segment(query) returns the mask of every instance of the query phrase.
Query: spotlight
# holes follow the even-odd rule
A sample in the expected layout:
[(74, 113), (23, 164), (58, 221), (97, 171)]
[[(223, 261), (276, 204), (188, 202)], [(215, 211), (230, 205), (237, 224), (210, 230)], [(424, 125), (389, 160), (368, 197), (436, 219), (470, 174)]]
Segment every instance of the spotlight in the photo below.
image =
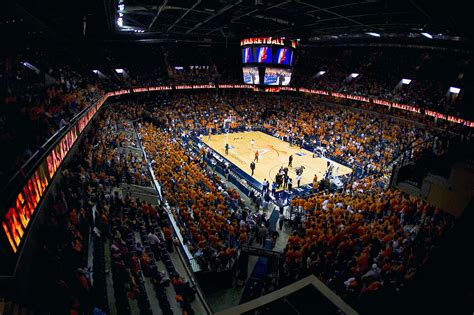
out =
[(378, 33), (372, 32), (366, 32), (366, 34), (376, 37), (380, 37), (382, 36)]
[(420, 34), (430, 39), (431, 39), (434, 37), (430, 34), (425, 32), (423, 32)]
[(449, 92), (455, 94), (459, 94), (461, 89), (456, 87), (450, 87), (449, 90)]

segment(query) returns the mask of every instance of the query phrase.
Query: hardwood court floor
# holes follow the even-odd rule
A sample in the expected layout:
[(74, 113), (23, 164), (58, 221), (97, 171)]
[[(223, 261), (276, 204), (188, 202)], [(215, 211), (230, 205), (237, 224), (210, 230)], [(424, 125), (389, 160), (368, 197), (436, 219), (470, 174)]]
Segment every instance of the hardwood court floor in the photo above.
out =
[[(289, 143), (259, 131), (253, 132), (242, 132), (216, 135), (212, 135), (210, 141), (206, 135), (202, 139), (204, 143), (250, 175), (251, 173), (250, 164), (254, 159), (256, 150), (259, 150), (259, 163), (255, 162), (256, 166), (253, 177), (261, 183), (266, 178), (271, 184), (281, 166), (288, 166), (289, 156), (293, 154), (293, 167), (290, 168), (289, 174), (293, 181), (293, 187), (297, 186), (295, 170), (297, 167), (304, 166), (304, 170), (302, 176), (301, 185), (312, 183), (313, 178), (315, 173), (321, 181), (327, 169), (327, 160), (320, 158), (312, 158), (312, 152), (291, 145)], [(334, 161), (334, 173), (339, 166), (336, 174), (340, 176), (350, 173), (353, 170)], [(227, 142), (230, 146), (229, 153), (225, 155), (225, 145)], [(255, 142), (252, 147), (251, 142), (253, 138)]]

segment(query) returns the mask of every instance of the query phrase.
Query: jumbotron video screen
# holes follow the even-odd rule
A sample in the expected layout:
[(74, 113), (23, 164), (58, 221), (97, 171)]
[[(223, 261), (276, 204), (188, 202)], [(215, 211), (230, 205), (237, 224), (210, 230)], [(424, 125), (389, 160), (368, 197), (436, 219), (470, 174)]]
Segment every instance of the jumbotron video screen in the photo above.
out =
[(264, 79), (263, 84), (266, 85), (287, 86), (288, 86), (291, 80), (291, 73), (292, 75), (291, 69), (277, 68), (273, 68), (267, 67), (266, 69), (265, 67)]
[(260, 84), (259, 73), (258, 67), (244, 67), (243, 70), (243, 75), (244, 83), (247, 84), (253, 84), (257, 85)]
[(293, 62), (297, 41), (283, 38), (260, 37), (241, 39), (243, 72), (243, 82), (246, 84), (275, 86), (286, 86), (290, 85), (291, 79)]

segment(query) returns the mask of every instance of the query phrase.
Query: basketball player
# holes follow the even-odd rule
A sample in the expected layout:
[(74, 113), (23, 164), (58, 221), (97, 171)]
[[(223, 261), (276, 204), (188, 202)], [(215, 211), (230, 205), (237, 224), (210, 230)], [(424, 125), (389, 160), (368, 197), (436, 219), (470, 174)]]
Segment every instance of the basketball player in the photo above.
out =
[(229, 144), (227, 143), (225, 146), (225, 154), (228, 155), (229, 148)]
[(257, 149), (255, 152), (255, 155), (254, 162), (255, 160), (258, 164), (259, 153)]
[(251, 144), (251, 148), (253, 149), (255, 142), (255, 140), (253, 139), (251, 139), (250, 144)]
[(255, 168), (255, 163), (252, 161), (250, 165), (251, 172), (252, 172), (251, 174), (253, 177)]
[(313, 192), (316, 192), (318, 188), (318, 178), (316, 174), (315, 173), (313, 180)]
[(289, 159), (288, 167), (292, 167), (293, 156), (291, 155), (290, 154)]

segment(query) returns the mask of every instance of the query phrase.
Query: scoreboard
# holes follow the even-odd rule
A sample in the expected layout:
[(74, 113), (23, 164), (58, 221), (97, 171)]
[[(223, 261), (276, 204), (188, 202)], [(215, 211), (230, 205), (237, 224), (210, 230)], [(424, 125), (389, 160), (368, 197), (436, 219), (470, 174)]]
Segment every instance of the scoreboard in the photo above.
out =
[(241, 40), (240, 44), (242, 48), (242, 64), (243, 80), (245, 84), (280, 86), (288, 86), (291, 81), (292, 67), (297, 41), (284, 38), (262, 37), (255, 37)]

